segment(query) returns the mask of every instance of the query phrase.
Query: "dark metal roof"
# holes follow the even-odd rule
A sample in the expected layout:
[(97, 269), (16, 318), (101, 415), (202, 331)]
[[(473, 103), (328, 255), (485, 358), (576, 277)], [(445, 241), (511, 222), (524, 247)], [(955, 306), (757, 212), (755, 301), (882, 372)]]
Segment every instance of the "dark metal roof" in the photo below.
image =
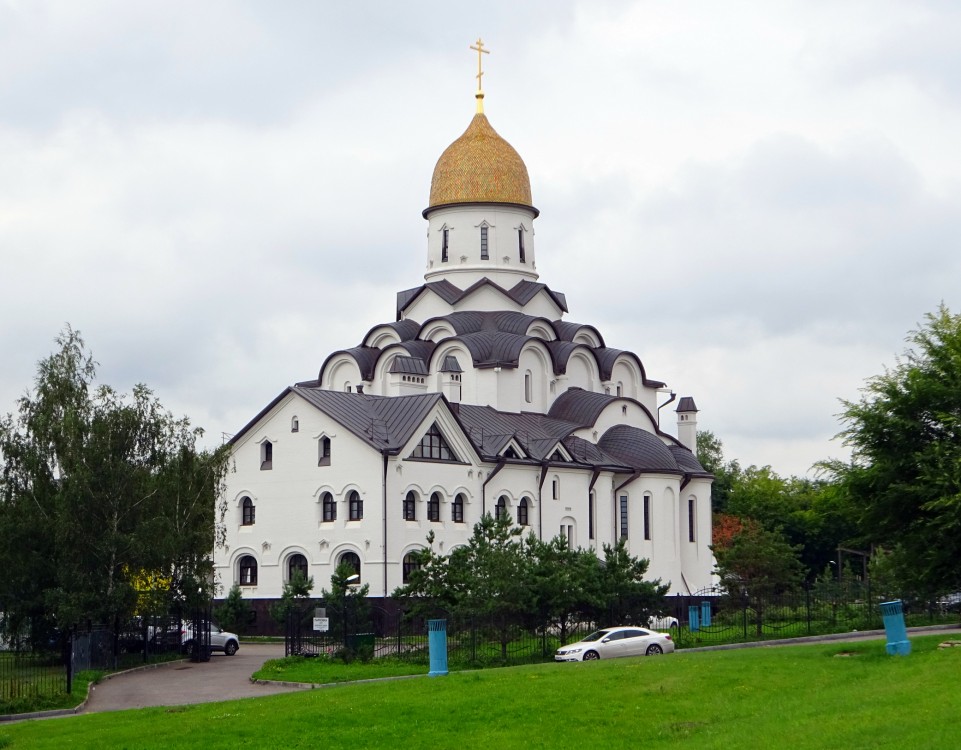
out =
[(438, 393), (390, 397), (325, 390), (293, 386), (290, 390), (299, 395), (376, 449), (396, 454), (411, 438), (415, 430), (424, 420), (437, 403), (444, 398)]
[(577, 387), (572, 387), (559, 396), (552, 405), (548, 413), (550, 417), (574, 423), (581, 427), (592, 426), (603, 410), (617, 398), (609, 395), (587, 391)]
[(361, 379), (365, 380), (369, 380), (373, 379), (375, 367), (381, 352), (380, 348), (360, 346), (334, 352), (326, 358), (320, 369), (318, 376), (318, 380), (322, 380), (323, 373), (328, 363), (336, 356), (343, 354), (350, 356), (356, 362), (361, 375)]
[(559, 292), (554, 292), (544, 284), (527, 281), (521, 281), (509, 290), (505, 289), (489, 279), (484, 277), (467, 288), (462, 290), (446, 279), (441, 281), (429, 282), (419, 287), (402, 291), (397, 294), (397, 313), (399, 317), (406, 308), (424, 291), (429, 289), (442, 298), (446, 303), (453, 305), (465, 298), (480, 288), (489, 287), (501, 293), (521, 306), (526, 306), (540, 291), (545, 291), (559, 308), (564, 312), (568, 311), (565, 295)]
[(566, 321), (559, 320), (554, 322), (554, 327), (559, 340), (564, 341), (573, 341), (576, 336), (582, 329), (594, 334), (602, 347), (606, 345), (600, 333), (595, 327), (588, 325)]
[(463, 371), (457, 359), (454, 355), (446, 355), (439, 371), (444, 372), (461, 373)]
[(697, 412), (698, 410), (692, 397), (688, 396), (685, 396), (680, 398), (678, 405), (675, 411), (679, 413), (682, 412)]
[[(691, 474), (709, 477), (692, 453), (678, 444), (667, 446), (655, 435), (635, 427), (620, 425), (608, 429), (597, 445), (571, 434), (581, 425), (532, 412), (512, 413), (500, 412), (491, 407), (459, 404), (451, 412), (483, 459), (496, 460), (503, 448), (513, 439), (519, 443), (532, 462), (544, 461), (560, 442), (573, 458), (575, 464), (625, 473), (632, 470)], [(233, 445), (284, 398), (290, 393), (298, 395), (336, 421), (376, 450), (396, 455), (409, 441), (439, 403), (448, 403), (440, 393), (388, 397), (320, 389), (315, 380), (287, 388), (230, 440)]]
[(688, 473), (709, 476), (713, 476), (704, 469), (695, 455), (688, 449), (680, 445), (670, 445), (668, 447), (675, 459), (679, 467)]
[(379, 324), (371, 328), (364, 337), (362, 341), (366, 343), (373, 332), (381, 328), (391, 328), (398, 336), (400, 341), (406, 341), (416, 338), (421, 328), (420, 324), (410, 318), (404, 320), (387, 323)]
[(418, 358), (402, 356), (395, 356), (392, 362), (389, 372), (393, 374), (404, 374), (429, 375), (429, 370), (427, 364), (424, 360)]
[(599, 447), (606, 453), (639, 471), (653, 471), (673, 473), (685, 473), (678, 465), (672, 452), (662, 440), (651, 433), (629, 425), (617, 425), (606, 431), (598, 442)]

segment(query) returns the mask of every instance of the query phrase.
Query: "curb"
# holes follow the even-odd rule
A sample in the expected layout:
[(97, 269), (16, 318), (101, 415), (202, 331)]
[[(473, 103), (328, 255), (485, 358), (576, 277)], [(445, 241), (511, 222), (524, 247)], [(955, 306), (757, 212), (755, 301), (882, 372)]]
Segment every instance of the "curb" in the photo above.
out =
[(369, 678), (358, 680), (348, 680), (330, 683), (305, 683), (286, 681), (279, 681), (250, 678), (250, 682), (254, 684), (266, 686), (277, 686), (295, 688), (299, 688), (305, 690), (321, 689), (360, 684), (367, 684), (427, 677), (427, 672), (422, 674), (402, 675), (397, 675), (379, 678)]
[[(87, 693), (83, 700), (76, 706), (71, 708), (55, 709), (17, 714), (0, 715), (0, 724), (11, 723), (29, 720), (61, 717), (75, 715), (84, 711), (91, 694), (97, 683), (90, 682), (87, 686)], [(181, 663), (188, 660), (181, 659), (172, 661), (143, 665), (104, 675), (101, 682), (123, 675), (157, 668), (171, 664)]]

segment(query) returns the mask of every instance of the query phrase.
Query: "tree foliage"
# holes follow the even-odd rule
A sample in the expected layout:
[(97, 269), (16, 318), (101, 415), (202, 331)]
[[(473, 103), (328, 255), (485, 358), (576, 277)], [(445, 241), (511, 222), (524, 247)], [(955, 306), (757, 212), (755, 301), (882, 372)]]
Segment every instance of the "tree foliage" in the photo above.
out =
[(798, 558), (799, 547), (792, 546), (781, 533), (767, 529), (757, 524), (747, 524), (731, 541), (728, 547), (712, 547), (717, 563), (717, 572), (722, 586), (729, 595), (745, 597), (755, 611), (758, 635), (761, 634), (762, 615), (765, 604), (774, 598), (795, 588), (802, 581), (804, 569)]
[(592, 550), (572, 549), (562, 535), (546, 541), (531, 535), (526, 535), (507, 518), (497, 518), (486, 514), (475, 526), (467, 544), (444, 557), (433, 550), (433, 535), (428, 535), (428, 546), (416, 554), (417, 568), (411, 571), (407, 584), (395, 590), (394, 597), (405, 600), (408, 609), (422, 615), (442, 609), (460, 616), (481, 616), (495, 624), (505, 654), (514, 626), (521, 621), (556, 629), (564, 640), (572, 623), (579, 619), (603, 620), (607, 623), (645, 623), (648, 617), (660, 609), (668, 587), (660, 582), (644, 580), (649, 561), (631, 557), (623, 539), (614, 545), (605, 545), (603, 560)]
[(59, 350), (39, 363), (33, 390), (19, 399), (16, 415), (7, 415), (0, 424), (0, 452), (3, 462), (0, 484), (0, 566), (14, 574), (0, 578), (0, 610), (5, 611), (7, 630), (37, 629), (39, 621), (64, 627), (88, 620), (108, 623), (134, 614), (141, 598), (138, 586), (143, 580), (166, 580), (170, 596), (189, 606), (213, 595), (211, 552), (215, 543), (217, 504), (226, 468), (226, 451), (198, 452), (196, 442), (203, 432), (166, 411), (146, 386), (136, 385), (129, 397), (96, 382), (96, 365), (78, 332), (68, 327), (57, 339)]
[(252, 611), (251, 605), (243, 596), (239, 584), (234, 583), (224, 600), (217, 609), (215, 614), (221, 627), (228, 631), (243, 635), (251, 619)]
[(902, 580), (911, 581), (918, 594), (933, 594), (961, 588), (961, 317), (941, 305), (937, 311), (926, 316), (925, 323), (907, 337), (909, 346), (893, 367), (866, 381), (860, 401), (844, 401), (842, 439), (853, 450), (850, 463), (830, 462), (823, 465), (838, 481), (856, 515), (865, 543), (885, 546), (891, 553), (890, 561)]

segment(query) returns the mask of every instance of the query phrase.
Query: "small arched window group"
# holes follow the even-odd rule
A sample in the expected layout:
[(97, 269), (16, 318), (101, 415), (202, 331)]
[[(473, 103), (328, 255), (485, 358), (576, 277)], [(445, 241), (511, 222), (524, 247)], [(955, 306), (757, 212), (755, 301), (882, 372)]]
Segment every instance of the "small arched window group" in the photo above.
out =
[(349, 521), (358, 521), (363, 519), (363, 501), (356, 490), (352, 490), (348, 495), (348, 505)]
[(409, 552), (403, 557), (402, 570), (402, 580), (404, 584), (408, 583), (411, 573), (417, 570), (421, 567), (415, 552)]
[(331, 522), (336, 520), (336, 503), (332, 493), (326, 492), (322, 494), (321, 502), (322, 522)]
[(406, 495), (403, 502), (403, 519), (406, 521), (416, 521), (416, 503), (417, 497), (415, 492), (409, 491)]
[(348, 579), (348, 584), (353, 585), (360, 583), (361, 563), (359, 556), (354, 552), (348, 551), (341, 554), (338, 561), (338, 566), (348, 566), (353, 570), (353, 574)]
[(456, 523), (464, 523), (464, 510), (465, 498), (463, 494), (458, 493), (453, 500), (451, 508), (452, 512), (452, 521)]
[(293, 581), (298, 572), (305, 581), (308, 577), (308, 563), (306, 557), (302, 554), (297, 553), (291, 555), (288, 559), (287, 571), (288, 577), (288, 581)]
[(254, 557), (250, 555), (244, 555), (239, 562), (239, 584), (242, 586), (252, 586), (257, 585), (258, 571), (257, 563)]
[(242, 525), (246, 526), (250, 526), (255, 524), (256, 509), (252, 499), (248, 496), (244, 496), (241, 503), (242, 509)]

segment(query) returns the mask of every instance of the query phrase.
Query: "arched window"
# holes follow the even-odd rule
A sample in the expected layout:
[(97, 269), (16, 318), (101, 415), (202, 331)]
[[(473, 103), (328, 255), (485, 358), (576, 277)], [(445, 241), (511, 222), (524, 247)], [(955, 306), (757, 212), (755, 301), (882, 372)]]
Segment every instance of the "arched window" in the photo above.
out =
[(455, 497), (452, 504), (452, 521), (456, 523), (464, 523), (464, 509), (465, 499), (463, 493), (458, 493)]
[(522, 263), (526, 263), (526, 258), (524, 238), (524, 228), (520, 227), (518, 230), (518, 241), (519, 261)]
[(363, 519), (363, 502), (359, 494), (356, 490), (352, 490), (348, 495), (349, 517), (349, 521), (358, 521)]
[(435, 492), (431, 494), (428, 504), (428, 521), (439, 522), (440, 520), (440, 512), (441, 496), (439, 492)]
[(253, 586), (257, 584), (257, 577), (258, 568), (256, 560), (251, 555), (246, 555), (239, 560), (239, 574), (240, 580), (239, 582), (241, 586)]
[(525, 402), (529, 404), (532, 402), (532, 390), (533, 386), (532, 381), (532, 374), (530, 370), (525, 372), (524, 379), (524, 394)]
[(415, 552), (409, 552), (403, 557), (402, 570), (402, 579), (405, 584), (409, 582), (410, 574), (421, 567)]
[(348, 584), (353, 585), (360, 583), (361, 563), (359, 556), (350, 550), (341, 554), (338, 562), (338, 566), (344, 565), (349, 566), (357, 577), (350, 576), (348, 580)]
[(318, 441), (318, 466), (328, 466), (331, 462), (331, 439), (325, 436)]
[(405, 521), (416, 521), (416, 503), (417, 497), (415, 491), (409, 491), (405, 497), (403, 504), (403, 517)]
[(291, 432), (299, 432), (299, 420), (297, 416), (293, 416), (291, 419)]
[(442, 244), (441, 261), (447, 263), (449, 256), (449, 230), (446, 226), (442, 230)]
[(499, 519), (507, 517), (507, 497), (503, 495), (498, 498), (495, 508), (495, 518)]
[(560, 484), (559, 479), (556, 475), (552, 479), (552, 499), (557, 500), (559, 499), (560, 489)]
[(261, 445), (261, 470), (268, 470), (272, 469), (272, 443), (269, 441), (264, 441)]
[(519, 502), (517, 510), (517, 522), (519, 526), (529, 526), (529, 504), (528, 500), (525, 496)]
[(643, 497), (643, 536), (644, 540), (651, 540), (652, 536), (652, 496), (646, 493)]
[(294, 580), (295, 576), (299, 571), (303, 578), (306, 581), (308, 577), (308, 563), (306, 557), (302, 554), (297, 553), (291, 555), (288, 559), (288, 581)]
[(331, 522), (336, 520), (336, 504), (333, 496), (329, 491), (322, 494), (322, 520), (325, 522)]
[(696, 542), (696, 501), (694, 497), (690, 497), (688, 500), (688, 534), (689, 542)]
[(242, 501), (242, 525), (247, 526), (255, 525), (255, 506), (252, 500), (249, 496), (245, 496)]
[(623, 394), (623, 385), (620, 381), (616, 385), (616, 395), (620, 398)]

